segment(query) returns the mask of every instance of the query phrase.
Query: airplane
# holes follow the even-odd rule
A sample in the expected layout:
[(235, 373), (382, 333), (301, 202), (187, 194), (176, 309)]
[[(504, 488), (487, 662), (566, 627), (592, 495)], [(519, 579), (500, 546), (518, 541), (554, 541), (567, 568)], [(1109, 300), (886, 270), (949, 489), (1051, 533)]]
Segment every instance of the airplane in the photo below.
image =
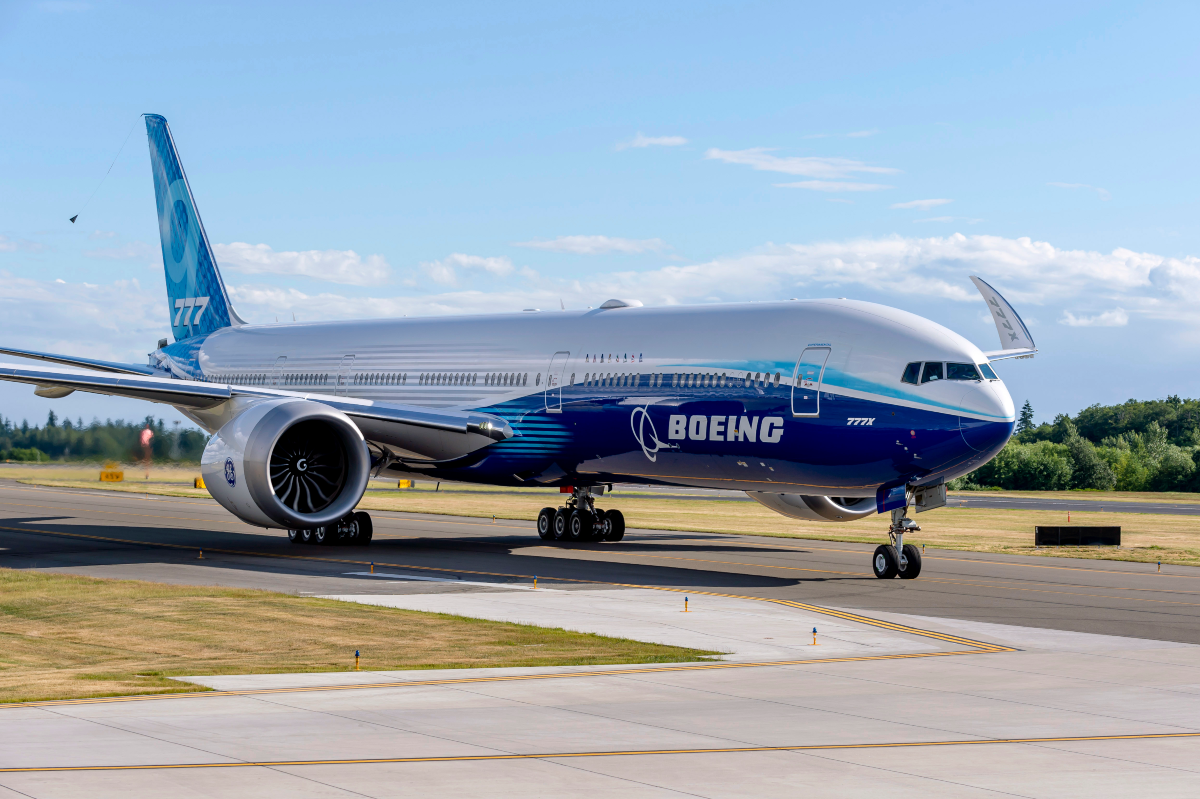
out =
[(846, 522), (889, 513), (887, 540), (872, 555), (876, 577), (914, 579), (921, 573), (921, 552), (903, 536), (920, 529), (909, 515), (946, 504), (946, 482), (977, 469), (999, 453), (1015, 429), (1014, 403), (991, 362), (1037, 353), (1031, 333), (1013, 308), (989, 283), (971, 277), (992, 312), (1003, 348), (988, 353), (936, 322), (881, 304), (844, 299), (659, 307), (614, 298), (587, 310), (254, 325), (239, 317), (229, 298), (165, 117), (147, 113), (146, 121), (173, 340), (161, 339), (144, 366), (10, 348), (1, 352), (73, 369), (0, 364), (0, 379), (32, 384), (39, 396), (57, 398), (79, 390), (172, 405), (211, 435), (200, 463), (205, 484), (216, 501), (247, 524), (285, 531), (294, 544), (370, 544), (371, 516), (355, 510), (372, 476), (560, 489), (565, 504), (540, 510), (538, 536), (560, 542), (619, 541), (626, 531), (623, 513), (595, 506), (615, 482), (740, 490), (779, 514), (808, 521)]

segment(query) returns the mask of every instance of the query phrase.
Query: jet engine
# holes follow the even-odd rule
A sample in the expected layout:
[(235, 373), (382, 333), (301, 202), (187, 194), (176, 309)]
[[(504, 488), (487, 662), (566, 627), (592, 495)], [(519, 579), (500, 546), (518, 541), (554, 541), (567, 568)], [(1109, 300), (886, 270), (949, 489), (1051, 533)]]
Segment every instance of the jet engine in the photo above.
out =
[(745, 492), (752, 498), (768, 508), (788, 517), (809, 521), (828, 522), (848, 522), (864, 518), (877, 512), (875, 497), (832, 497), (815, 495), (779, 494), (756, 492)]
[(362, 433), (346, 415), (320, 403), (299, 399), (278, 399), (255, 404), (224, 425), (207, 443), (201, 462), (204, 482), (211, 495), (224, 507), (248, 523), (273, 528), (293, 529), (314, 528), (334, 523), (353, 511), (365, 490), (372, 462)]

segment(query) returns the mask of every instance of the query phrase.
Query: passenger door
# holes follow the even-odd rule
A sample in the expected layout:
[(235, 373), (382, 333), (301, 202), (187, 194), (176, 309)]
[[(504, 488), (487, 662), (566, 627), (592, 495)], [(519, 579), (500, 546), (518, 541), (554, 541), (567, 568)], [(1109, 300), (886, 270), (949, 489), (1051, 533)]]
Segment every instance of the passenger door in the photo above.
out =
[(570, 355), (568, 351), (561, 351), (553, 354), (547, 374), (545, 390), (545, 405), (548, 413), (561, 413), (561, 398), (562, 380)]
[(336, 378), (335, 395), (345, 396), (350, 379), (350, 373), (356, 356), (351, 354), (343, 357), (339, 365)]
[(793, 378), (792, 395), (792, 412), (794, 417), (817, 417), (819, 413), (819, 398), (824, 369), (831, 350), (829, 347), (812, 347), (805, 349), (797, 363)]
[(280, 387), (282, 384), (282, 374), (287, 360), (287, 356), (279, 356), (274, 365), (271, 380), (271, 385), (274, 387)]

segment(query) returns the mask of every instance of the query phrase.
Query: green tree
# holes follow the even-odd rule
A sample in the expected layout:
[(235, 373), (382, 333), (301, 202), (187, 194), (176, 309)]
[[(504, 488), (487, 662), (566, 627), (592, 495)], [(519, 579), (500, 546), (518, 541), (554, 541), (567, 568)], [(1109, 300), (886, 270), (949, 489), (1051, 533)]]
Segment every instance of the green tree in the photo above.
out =
[(1016, 427), (1016, 432), (1018, 435), (1034, 429), (1034, 413), (1030, 401), (1026, 400), (1021, 410)]

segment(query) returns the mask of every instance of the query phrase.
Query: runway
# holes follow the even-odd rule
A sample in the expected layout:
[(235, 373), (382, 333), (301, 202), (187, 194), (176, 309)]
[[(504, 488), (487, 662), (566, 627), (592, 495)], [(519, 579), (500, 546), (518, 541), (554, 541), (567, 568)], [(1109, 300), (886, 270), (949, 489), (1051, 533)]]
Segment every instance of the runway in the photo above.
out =
[[(1200, 692), (1200, 575), (1194, 569), (1126, 563), (928, 551), (920, 579), (877, 581), (869, 571), (869, 546), (754, 537), (630, 530), (623, 542), (559, 547), (537, 539), (531, 523), (376, 512), (376, 539), (369, 548), (296, 546), (283, 536), (240, 524), (211, 501), (32, 487), (4, 481), (0, 483), (0, 566), (183, 583), (241, 586), (431, 607), (492, 608), (479, 614), (570, 614), (572, 596), (610, 624), (620, 616), (620, 599), (677, 603), (683, 595), (727, 603), (723, 634), (754, 638), (759, 625), (806, 627), (813, 616), (845, 629), (840, 648), (785, 659), (797, 642), (774, 640), (773, 660), (690, 665), (223, 677), (208, 681), (225, 693), (0, 707), (0, 796), (151, 796), (182, 793), (279, 796), (735, 796), (989, 796), (1190, 796), (1200, 784)], [(645, 610), (627, 624), (686, 630)], [(371, 566), (404, 579), (371, 577)]]

